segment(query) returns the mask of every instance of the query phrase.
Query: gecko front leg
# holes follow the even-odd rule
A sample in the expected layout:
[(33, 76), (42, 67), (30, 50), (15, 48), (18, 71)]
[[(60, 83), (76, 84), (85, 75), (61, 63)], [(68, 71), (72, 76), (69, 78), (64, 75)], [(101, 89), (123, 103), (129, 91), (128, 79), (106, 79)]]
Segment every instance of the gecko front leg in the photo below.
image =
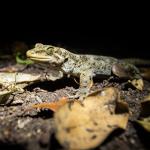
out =
[(85, 98), (86, 97), (88, 96), (91, 88), (93, 84), (93, 76), (94, 76), (92, 72), (93, 71), (87, 71), (89, 72), (85, 71), (87, 72), (82, 72), (80, 75), (80, 86), (78, 90), (74, 96), (71, 97), (76, 99), (77, 98), (81, 101), (83, 101)]
[(84, 72), (86, 73), (82, 73), (80, 76), (80, 82), (79, 95), (80, 93), (79, 99), (80, 101), (84, 100), (84, 98), (88, 96), (90, 92), (90, 90), (93, 85), (93, 73), (91, 72)]

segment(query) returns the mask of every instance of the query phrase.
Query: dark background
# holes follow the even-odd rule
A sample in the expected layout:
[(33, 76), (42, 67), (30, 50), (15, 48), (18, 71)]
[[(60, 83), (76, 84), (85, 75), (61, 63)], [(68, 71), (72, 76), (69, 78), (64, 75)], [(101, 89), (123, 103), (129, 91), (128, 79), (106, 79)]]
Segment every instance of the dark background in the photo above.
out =
[[(28, 44), (34, 44), (38, 42), (42, 42), (44, 44), (50, 44), (60, 46), (70, 50), (74, 52), (81, 53), (89, 53), (101, 55), (107, 55), (117, 57), (134, 57), (145, 58), (149, 59), (150, 57), (149, 50), (150, 52), (150, 45), (149, 18), (145, 14), (141, 14), (142, 10), (136, 6), (137, 10), (135, 11), (132, 6), (131, 9), (125, 8), (125, 9), (116, 5), (119, 10), (114, 7), (108, 6), (104, 9), (99, 3), (98, 7), (85, 7), (85, 5), (78, 5), (73, 7), (66, 6), (66, 7), (59, 5), (60, 6), (47, 4), (47, 7), (40, 5), (38, 7), (34, 5), (28, 5), (23, 6), (23, 4), (17, 7), (11, 7), (11, 3), (10, 5), (11, 9), (7, 8), (0, 14), (3, 14), (0, 20), (0, 46), (7, 45), (11, 44), (14, 41), (22, 41)], [(2, 47), (0, 50), (4, 52)], [(129, 10), (133, 11), (132, 14)], [(9, 12), (8, 14), (7, 9)]]
[(119, 57), (137, 57), (148, 58), (150, 57), (149, 50), (150, 49), (149, 38), (146, 33), (139, 33), (139, 32), (134, 34), (130, 33), (122, 32), (121, 33), (117, 30), (113, 31), (114, 30), (108, 30), (105, 28), (100, 27), (98, 28), (91, 27), (90, 29), (84, 30), (80, 30), (76, 31), (76, 29), (68, 30), (62, 28), (61, 30), (56, 28), (51, 28), (50, 26), (50, 29), (42, 27), (40, 30), (22, 28), (21, 30), (11, 30), (5, 29), (1, 32), (6, 32), (2, 34), (1, 34), (0, 40), (1, 38), (1, 45), (6, 44), (10, 44), (14, 41), (23, 41), (29, 44), (33, 44), (38, 42), (42, 42), (44, 44), (48, 44), (57, 45), (73, 51), (76, 52), (86, 53), (90, 53), (102, 55), (109, 55)]

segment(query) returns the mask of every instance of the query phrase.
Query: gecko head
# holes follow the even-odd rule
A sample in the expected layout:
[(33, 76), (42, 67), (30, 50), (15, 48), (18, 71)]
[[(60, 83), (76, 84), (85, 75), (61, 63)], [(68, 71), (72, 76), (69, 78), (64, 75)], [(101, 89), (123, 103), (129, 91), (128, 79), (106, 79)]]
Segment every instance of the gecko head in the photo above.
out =
[(66, 50), (62, 48), (57, 47), (49, 45), (44, 45), (40, 43), (37, 43), (34, 48), (27, 51), (26, 53), (27, 57), (31, 59), (32, 60), (40, 62), (47, 62), (53, 64), (62, 64), (64, 62), (65, 58), (65, 52)]

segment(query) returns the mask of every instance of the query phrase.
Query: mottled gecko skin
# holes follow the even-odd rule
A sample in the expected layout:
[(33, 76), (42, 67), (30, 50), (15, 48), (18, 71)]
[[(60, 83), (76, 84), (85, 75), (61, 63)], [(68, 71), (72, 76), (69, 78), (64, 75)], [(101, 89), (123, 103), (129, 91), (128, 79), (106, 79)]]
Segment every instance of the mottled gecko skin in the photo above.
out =
[(112, 76), (110, 75), (114, 74), (119, 77), (132, 78), (141, 78), (138, 69), (133, 65), (117, 59), (112, 57), (103, 56), (91, 55), (81, 55), (72, 53), (62, 48), (49, 45), (44, 45), (39, 43), (34, 46), (36, 47), (32, 49), (27, 51), (27, 57), (28, 57), (33, 60), (43, 62), (48, 62), (52, 65), (56, 65), (58, 67), (59, 65), (61, 71), (69, 76), (75, 76), (80, 78), (80, 92), (82, 96), (80, 97), (85, 97), (88, 93), (93, 81), (93, 77), (101, 76), (103, 75), (108, 76)]

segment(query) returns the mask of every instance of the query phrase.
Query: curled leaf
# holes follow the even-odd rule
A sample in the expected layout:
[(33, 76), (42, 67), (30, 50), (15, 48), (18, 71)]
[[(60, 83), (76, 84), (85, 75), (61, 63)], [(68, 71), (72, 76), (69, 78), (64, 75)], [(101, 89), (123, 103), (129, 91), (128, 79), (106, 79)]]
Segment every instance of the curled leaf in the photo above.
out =
[(120, 78), (129, 78), (129, 71), (128, 73), (126, 69), (125, 71), (125, 68), (119, 64), (115, 64), (112, 66), (112, 70), (113, 74), (114, 74)]
[(129, 79), (129, 81), (133, 86), (139, 90), (141, 90), (142, 92), (144, 85), (143, 79), (135, 79), (131, 81)]
[(63, 106), (57, 111), (56, 112), (54, 116), (56, 131), (56, 137), (60, 144), (64, 146), (67, 149), (90, 149), (95, 147), (102, 143), (108, 136), (111, 132), (117, 128), (120, 128), (125, 129), (128, 121), (128, 115), (129, 117), (128, 111), (123, 110), (123, 112), (120, 112), (122, 111), (116, 113), (117, 102), (119, 98), (119, 92), (117, 89), (113, 88), (109, 88), (105, 89), (102, 91), (88, 97), (83, 101), (83, 105), (77, 102), (71, 103), (72, 104), (67, 103)]

